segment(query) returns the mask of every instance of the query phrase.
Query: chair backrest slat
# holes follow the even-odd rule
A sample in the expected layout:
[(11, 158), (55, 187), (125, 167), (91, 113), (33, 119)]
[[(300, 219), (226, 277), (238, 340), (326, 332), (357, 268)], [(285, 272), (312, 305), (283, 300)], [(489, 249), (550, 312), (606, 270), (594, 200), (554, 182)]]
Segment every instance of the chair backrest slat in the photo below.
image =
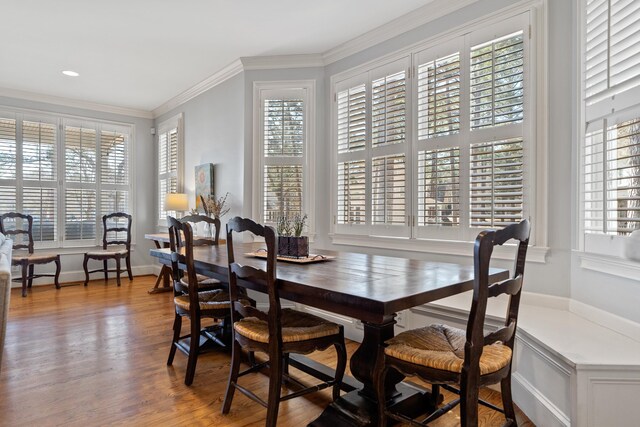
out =
[(189, 215), (181, 218), (180, 221), (184, 223), (185, 222), (194, 223), (196, 226), (200, 223), (205, 223), (210, 227), (214, 227), (214, 232), (212, 238), (199, 238), (194, 235), (193, 246), (205, 246), (203, 245), (217, 246), (219, 243), (219, 237), (221, 225), (219, 218), (212, 218), (208, 216), (204, 215)]
[(488, 297), (495, 297), (499, 296), (503, 294), (514, 295), (520, 291), (523, 282), (521, 274), (518, 277), (512, 278), (499, 282), (493, 284), (488, 287)]
[(483, 345), (489, 345), (499, 341), (503, 343), (510, 341), (514, 335), (516, 330), (516, 321), (511, 321), (508, 325), (488, 334), (484, 337), (484, 341)]
[[(131, 238), (132, 216), (129, 214), (122, 212), (114, 212), (114, 213), (103, 215), (102, 219), (103, 227), (103, 249), (107, 249), (108, 245), (124, 245), (129, 252), (131, 245)], [(125, 233), (125, 240), (122, 240), (118, 235), (118, 233)], [(123, 220), (126, 221), (126, 226), (122, 227), (119, 223)], [(115, 236), (110, 236), (109, 233), (115, 233)], [(114, 221), (116, 225), (111, 225)]]
[[(0, 215), (0, 232), (6, 235), (18, 236), (24, 234), (28, 236), (28, 240), (27, 243), (19, 243), (16, 238), (14, 240), (13, 249), (27, 249), (31, 255), (34, 251), (33, 228), (33, 217), (30, 215), (24, 214), (17, 212), (9, 212), (4, 214)], [(14, 220), (16, 225), (16, 229), (7, 229), (4, 221)], [(24, 228), (24, 224), (25, 220), (27, 224), (27, 229)], [(20, 220), (22, 223), (22, 228), (19, 227)]]

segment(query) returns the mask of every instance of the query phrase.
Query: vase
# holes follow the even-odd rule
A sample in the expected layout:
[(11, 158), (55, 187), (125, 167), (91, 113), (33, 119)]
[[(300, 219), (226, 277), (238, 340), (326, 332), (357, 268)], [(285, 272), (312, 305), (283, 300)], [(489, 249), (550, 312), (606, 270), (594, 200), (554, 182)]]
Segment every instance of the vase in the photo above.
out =
[(289, 256), (300, 258), (304, 258), (308, 257), (309, 253), (309, 249), (308, 236), (301, 236), (297, 237), (289, 237)]

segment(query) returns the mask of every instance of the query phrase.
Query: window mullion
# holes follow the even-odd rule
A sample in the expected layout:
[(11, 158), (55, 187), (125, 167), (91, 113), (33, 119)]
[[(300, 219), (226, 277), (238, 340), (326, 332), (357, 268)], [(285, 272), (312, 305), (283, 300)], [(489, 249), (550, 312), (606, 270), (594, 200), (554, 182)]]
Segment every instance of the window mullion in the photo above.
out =
[(24, 118), (22, 114), (16, 116), (16, 166), (16, 212), (23, 212), (23, 193), (24, 189), (23, 178), (23, 146), (24, 148), (23, 140), (23, 122)]

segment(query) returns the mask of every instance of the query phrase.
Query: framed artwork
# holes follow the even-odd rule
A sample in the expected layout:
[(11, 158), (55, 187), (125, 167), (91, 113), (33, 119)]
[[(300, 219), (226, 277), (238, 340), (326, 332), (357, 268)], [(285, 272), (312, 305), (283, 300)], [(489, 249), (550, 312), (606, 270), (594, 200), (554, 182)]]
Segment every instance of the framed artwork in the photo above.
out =
[(210, 195), (214, 195), (214, 165), (211, 163), (207, 163), (201, 165), (195, 166), (195, 190), (196, 208), (199, 212), (203, 211), (200, 196), (201, 194), (206, 198)]

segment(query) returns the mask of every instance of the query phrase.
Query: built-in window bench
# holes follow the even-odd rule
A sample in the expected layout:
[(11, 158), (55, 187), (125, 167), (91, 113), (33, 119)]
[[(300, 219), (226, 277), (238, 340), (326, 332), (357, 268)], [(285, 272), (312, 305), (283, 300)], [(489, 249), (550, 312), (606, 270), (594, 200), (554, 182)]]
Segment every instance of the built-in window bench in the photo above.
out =
[[(568, 299), (535, 294), (524, 294), (520, 310), (512, 384), (515, 402), (537, 426), (588, 426), (637, 425), (640, 414), (640, 342), (638, 332), (640, 326), (627, 322), (596, 309)], [(471, 292), (412, 309), (401, 315), (398, 330), (420, 327), (432, 323), (446, 323), (463, 328), (467, 321)], [(498, 315), (504, 316), (506, 305), (502, 300), (488, 307), (487, 325), (499, 325)], [(626, 335), (592, 321), (613, 325), (619, 321)]]

